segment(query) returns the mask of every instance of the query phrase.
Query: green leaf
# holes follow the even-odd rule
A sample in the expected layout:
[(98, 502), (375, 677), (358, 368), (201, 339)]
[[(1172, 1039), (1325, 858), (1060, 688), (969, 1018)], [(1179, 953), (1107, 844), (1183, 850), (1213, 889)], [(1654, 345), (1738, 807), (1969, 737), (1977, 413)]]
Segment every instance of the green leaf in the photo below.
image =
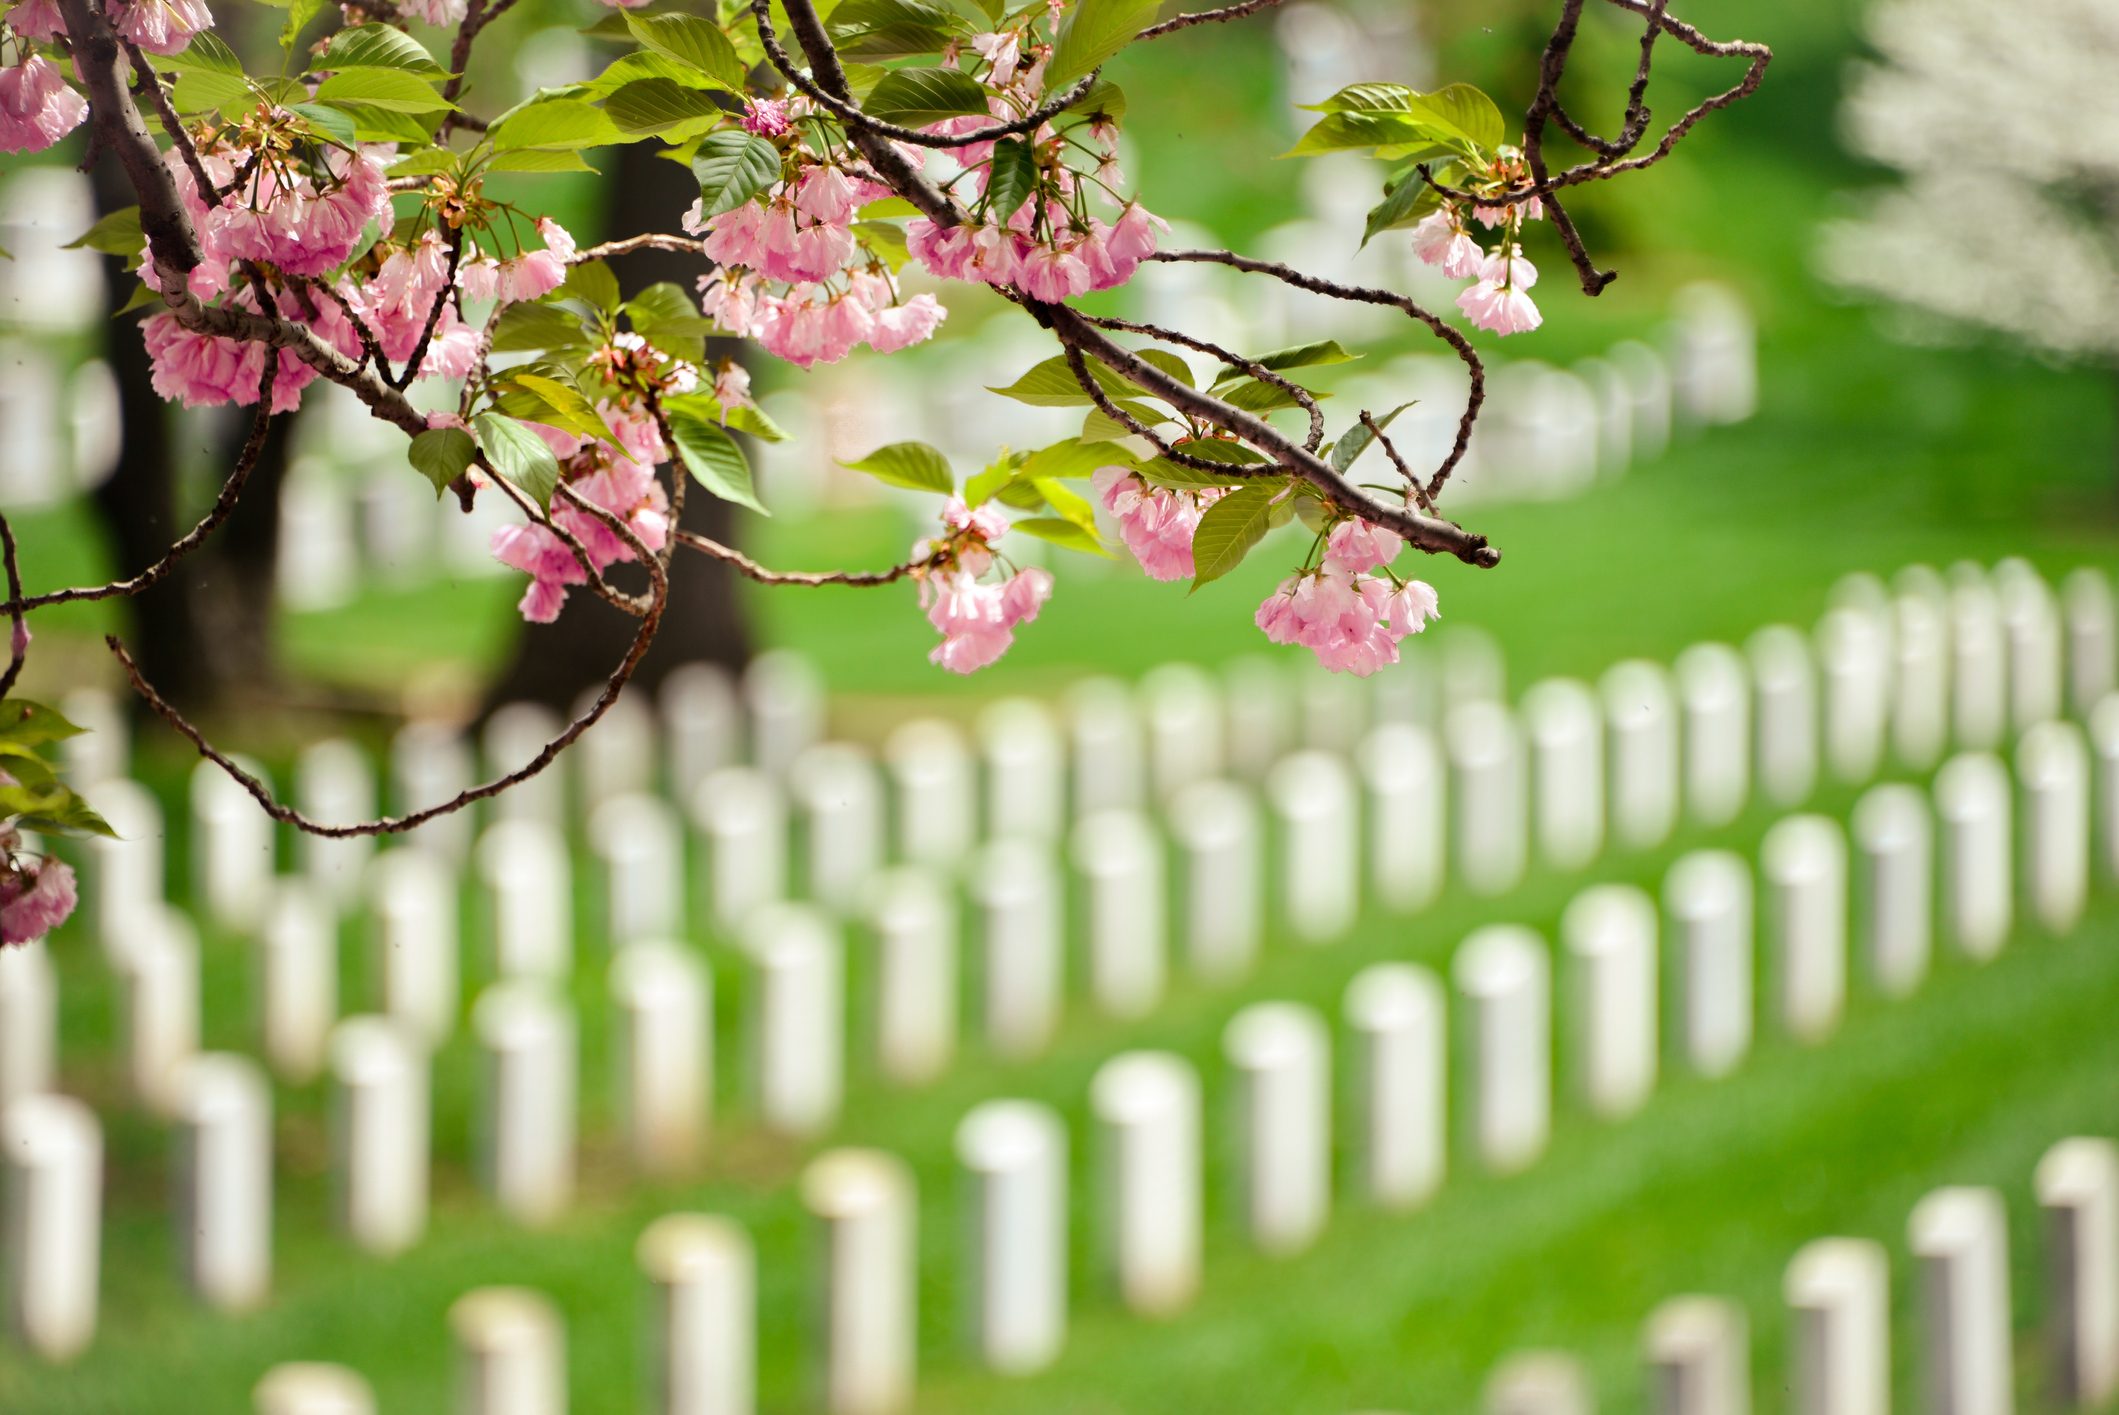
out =
[(1297, 157), (1335, 151), (1357, 150), (1408, 145), (1431, 145), (1442, 152), (1437, 125), (1425, 116), (1410, 112), (1388, 111), (1352, 111), (1328, 114), (1316, 124), (1282, 157)]
[[(1256, 356), (1251, 363), (1278, 372), (1298, 368), (1337, 365), (1356, 360), (1363, 356), (1348, 352), (1337, 340), (1329, 339), (1278, 349)], [(1217, 373), (1216, 386), (1248, 378), (1248, 371), (1224, 364)]]
[(280, 48), (291, 54), (303, 32), (316, 17), (326, 8), (327, 0), (291, 0), (288, 6), (288, 16), (279, 37)]
[[(991, 391), (1032, 406), (1057, 407), (1089, 405), (1095, 402), (1076, 380), (1065, 357), (1061, 354), (1041, 362), (1008, 387), (988, 387)], [(1136, 395), (1139, 391), (1094, 360), (1084, 360), (1092, 377), (1114, 400)]]
[(857, 221), (851, 224), (851, 231), (862, 244), (894, 272), (902, 268), (910, 258), (910, 254), (905, 229), (895, 222)]
[(106, 254), (128, 258), (137, 256), (146, 244), (138, 206), (134, 205), (112, 212), (99, 219), (81, 236), (66, 244), (65, 249), (87, 248)]
[(39, 702), (11, 697), (0, 701), (0, 742), (30, 748), (82, 735), (85, 731), (56, 710)]
[(771, 187), (782, 175), (782, 159), (779, 150), (767, 140), (738, 129), (727, 129), (711, 133), (702, 141), (690, 165), (701, 187), (701, 219), (707, 219), (735, 209)]
[(382, 24), (366, 24), (342, 30), (333, 35), (322, 57), (312, 62), (311, 68), (320, 71), (334, 71), (355, 68), (375, 68), (396, 69), (432, 77), (443, 77), (447, 72), (418, 41), (402, 31)]
[(1428, 117), (1432, 124), (1460, 136), (1480, 152), (1488, 152), (1507, 141), (1507, 124), (1495, 102), (1477, 87), (1463, 83), (1453, 83), (1437, 91), (1420, 96), (1415, 102), (1414, 111)]
[(1127, 97), (1119, 86), (1100, 79), (1082, 97), (1068, 107), (1057, 121), (1063, 125), (1071, 123), (1105, 121), (1115, 124), (1123, 119), (1127, 111)]
[[(1247, 480), (1239, 473), (1220, 475), (1173, 461), (1167, 457), (1158, 456), (1138, 465), (1138, 474), (1149, 483), (1174, 489), (1202, 489), (1242, 484)], [(1264, 465), (1263, 455), (1243, 444), (1215, 439), (1195, 439), (1172, 443), (1173, 450), (1198, 460), (1224, 462), (1236, 467)]]
[[(1364, 247), (1370, 239), (1384, 231), (1412, 225), (1440, 206), (1441, 198), (1435, 187), (1421, 177), (1416, 169), (1407, 169), (1387, 184), (1385, 198), (1367, 214), (1362, 241)], [(1437, 172), (1437, 180), (1449, 180)]]
[[(1345, 88), (1322, 103), (1304, 106), (1315, 112), (1352, 117), (1353, 123), (1328, 130), (1334, 134), (1357, 131), (1369, 117), (1387, 119), (1393, 114), (1415, 119), (1420, 130), (1417, 140), (1464, 147), (1477, 152), (1489, 152), (1506, 141), (1507, 123), (1490, 97), (1472, 85), (1458, 83), (1424, 94), (1401, 85), (1381, 83), (1359, 83)], [(1321, 122), (1313, 134), (1327, 126)], [(1394, 141), (1405, 142), (1414, 138), (1399, 138)]]
[(1272, 523), (1275, 501), (1288, 491), (1284, 483), (1242, 485), (1206, 508), (1192, 540), (1195, 569), (1193, 591), (1232, 571), (1264, 536)]
[(1411, 112), (1419, 92), (1404, 85), (1379, 82), (1364, 82), (1347, 86), (1321, 103), (1297, 105), (1305, 110), (1323, 113), (1392, 111)]
[(1137, 357), (1176, 379), (1188, 388), (1197, 386), (1191, 368), (1182, 357), (1169, 351), (1157, 348), (1148, 348), (1137, 351)]
[(543, 403), (549, 414), (533, 419), (584, 436), (619, 445), (619, 439), (587, 397), (571, 384), (549, 376), (512, 370), (505, 375), (503, 381), (526, 390)]
[(788, 441), (788, 434), (768, 416), (753, 406), (745, 404), (726, 408), (709, 393), (702, 392), (666, 400), (665, 405), (673, 414), (680, 410), (698, 418), (774, 443)]
[(719, 27), (695, 16), (681, 13), (646, 15), (628, 12), (625, 17), (629, 30), (642, 45), (701, 72), (732, 91), (741, 92), (746, 71), (731, 42)]
[(202, 72), (215, 72), (240, 78), (244, 73), (242, 62), (232, 49), (216, 34), (209, 30), (202, 30), (194, 35), (185, 50), (174, 56), (158, 57), (155, 61), (156, 68), (174, 70), (181, 73)]
[(475, 458), (477, 446), (470, 434), (461, 428), (431, 428), (416, 435), (411, 442), (408, 455), (412, 465), (434, 484), (438, 500), (453, 481), (464, 472)]
[(1081, 0), (1063, 25), (1045, 75), (1046, 92), (1057, 92), (1103, 64), (1130, 43), (1135, 36), (1153, 20), (1159, 7), (1158, 0)]
[(254, 97), (251, 85), (239, 73), (232, 75), (211, 68), (181, 73), (171, 88), (171, 102), (181, 114), (248, 107)]
[[(1092, 407), (1085, 416), (1080, 439), (1085, 443), (1104, 442), (1133, 435), (1132, 429), (1103, 411), (1101, 407)], [(1169, 414), (1139, 401), (1128, 399), (1115, 399), (1114, 406), (1123, 410), (1145, 426), (1151, 427), (1174, 420)]]
[(622, 295), (617, 279), (605, 262), (593, 261), (573, 265), (561, 287), (562, 293), (582, 300), (593, 308), (614, 315), (620, 306)]
[(667, 142), (676, 142), (720, 126), (728, 116), (706, 91), (681, 85), (671, 79), (656, 77), (629, 82), (609, 95), (604, 102), (605, 112), (623, 133), (657, 136)]
[(917, 67), (892, 70), (877, 84), (862, 107), (873, 118), (903, 126), (918, 127), (960, 115), (988, 115), (988, 91), (970, 76), (953, 69)]
[(332, 105), (353, 119), (357, 140), (364, 142), (392, 142), (420, 146), (430, 144), (441, 115), (437, 112), (423, 116), (356, 103), (339, 103)]
[(986, 196), (990, 204), (988, 219), (995, 224), (1005, 224), (1030, 196), (1037, 183), (1036, 159), (1030, 144), (1022, 138), (1004, 138), (993, 143)]
[[(844, 0), (831, 13), (827, 26), (841, 55), (863, 61), (933, 56), (953, 39), (969, 36), (975, 27), (966, 18), (950, 10), (912, 0)], [(990, 22), (977, 28), (990, 28)]]
[(954, 489), (954, 478), (944, 454), (924, 443), (910, 441), (884, 445), (862, 459), (840, 463), (848, 468), (863, 472), (885, 483), (915, 490), (948, 493)]
[(1116, 465), (1132, 469), (1137, 461), (1130, 453), (1105, 441), (1069, 439), (1032, 452), (1021, 466), (1025, 475), (1034, 478), (1067, 480), (1088, 478), (1103, 466)]
[(93, 834), (109, 838), (117, 837), (105, 820), (76, 793), (64, 785), (55, 781), (41, 787), (12, 786), (0, 788), (0, 817), (12, 816), (19, 827), (47, 835)]
[[(1295, 396), (1279, 385), (1247, 377), (1218, 387), (1215, 395), (1231, 406), (1251, 412), (1267, 412), (1300, 406)], [(1330, 397), (1329, 393), (1305, 389), (1312, 398), (1321, 401)]]
[[(306, 120), (312, 131), (319, 136), (349, 147), (358, 143), (358, 126), (351, 115), (341, 110), (320, 104), (301, 103), (288, 105), (289, 111), (297, 113)], [(438, 153), (445, 158), (454, 158), (447, 148), (422, 149), (427, 153)]]
[[(1345, 473), (1375, 439), (1375, 435), (1364, 423), (1356, 422), (1332, 447), (1328, 460), (1335, 471)], [(1375, 420), (1379, 429), (1387, 429), (1391, 422), (1414, 403), (1407, 401)]]
[(454, 105), (443, 98), (426, 79), (409, 72), (373, 68), (344, 70), (325, 79), (315, 93), (316, 102), (337, 105), (356, 104), (392, 112), (417, 113), (453, 109)]
[[(721, 83), (693, 66), (682, 63), (656, 51), (641, 49), (624, 55), (613, 61), (594, 79), (559, 90), (547, 90), (544, 97), (605, 97), (630, 83), (647, 78), (665, 78), (685, 88), (721, 91)], [(631, 13), (619, 10), (618, 15)]]
[(531, 497), (540, 507), (548, 510), (558, 482), (559, 468), (557, 460), (543, 439), (516, 420), (494, 413), (479, 413), (474, 420), (480, 445), (496, 470), (511, 483)]
[(1083, 528), (1094, 537), (1096, 524), (1094, 507), (1089, 501), (1056, 477), (1031, 476), (1029, 482), (1058, 516)]
[[(487, 173), (515, 173), (598, 172), (576, 151), (531, 148), (514, 150), (496, 155), (484, 165)], [(626, 142), (633, 140), (622, 137), (617, 141)]]
[(1070, 550), (1110, 558), (1111, 553), (1094, 533), (1073, 521), (1057, 517), (1035, 517), (1014, 521), (1009, 530), (1023, 533)]
[(689, 409), (671, 409), (669, 417), (671, 432), (679, 456), (694, 479), (712, 495), (764, 514), (770, 514), (757, 497), (751, 468), (742, 450), (723, 428)]
[(681, 286), (667, 281), (648, 286), (626, 302), (622, 308), (633, 328), (659, 344), (658, 336), (695, 338), (717, 332), (717, 326), (702, 315), (696, 299)]
[(966, 481), (963, 494), (968, 505), (976, 507), (993, 498), (1020, 477), (1025, 457), (1021, 454), (1006, 453), (1005, 448), (1003, 455), (992, 464)]
[(892, 196), (873, 201), (859, 208), (855, 214), (861, 221), (872, 221), (889, 218), (914, 217), (921, 214), (919, 209), (903, 198)]
[(606, 112), (580, 99), (552, 99), (518, 107), (493, 125), (486, 139), (496, 152), (524, 149), (576, 149), (623, 142), (624, 136)]

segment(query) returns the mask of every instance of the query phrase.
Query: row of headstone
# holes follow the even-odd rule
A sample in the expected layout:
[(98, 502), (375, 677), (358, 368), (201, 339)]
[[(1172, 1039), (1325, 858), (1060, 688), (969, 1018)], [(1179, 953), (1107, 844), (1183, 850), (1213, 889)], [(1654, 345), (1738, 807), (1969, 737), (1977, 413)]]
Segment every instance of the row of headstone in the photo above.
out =
[[(2017, 1387), (2007, 1211), (1998, 1189), (1955, 1185), (1930, 1192), (1911, 1212), (1907, 1232), (1917, 1319), (1919, 1408), (1929, 1415), (2012, 1415)], [(2076, 1137), (2054, 1144), (2037, 1166), (2034, 1186), (2044, 1234), (2044, 1391), (2058, 1408), (2100, 1408), (2119, 1393), (2119, 1146), (2107, 1139)], [(1885, 1246), (1871, 1239), (1836, 1237), (1812, 1241), (1789, 1261), (1782, 1284), (1790, 1331), (1786, 1406), (1795, 1415), (1889, 1415), (1893, 1408), (1891, 1272)], [(1748, 1320), (1741, 1306), (1725, 1299), (1687, 1295), (1662, 1304), (1646, 1321), (1643, 1343), (1646, 1407), (1656, 1415), (1748, 1415), (1752, 1398)], [(1526, 1352), (1503, 1363), (1488, 1382), (1483, 1403), (1488, 1415), (1594, 1415), (1594, 1395), (1585, 1367), (1562, 1352)]]

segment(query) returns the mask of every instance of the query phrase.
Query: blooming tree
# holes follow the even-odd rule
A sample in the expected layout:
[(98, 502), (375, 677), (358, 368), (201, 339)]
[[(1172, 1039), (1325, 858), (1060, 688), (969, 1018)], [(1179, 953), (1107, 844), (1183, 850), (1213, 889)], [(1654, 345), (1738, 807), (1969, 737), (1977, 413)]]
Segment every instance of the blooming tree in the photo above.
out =
[[(624, 609), (639, 627), (594, 705), (523, 768), (422, 812), (347, 826), (315, 823), (278, 801), (163, 700), (115, 637), (108, 645), (141, 697), (281, 821), (326, 836), (398, 831), (501, 791), (543, 768), (608, 710), (662, 622), (672, 556), (703, 553), (770, 585), (914, 583), (942, 669), (969, 673), (997, 659), (1055, 591), (1052, 574), (1009, 558), (1012, 537), (1103, 555), (1094, 500), (1151, 577), (1205, 583), (1229, 572), (1273, 528), (1299, 519), (1312, 533), (1309, 552), (1255, 613), (1259, 629), (1343, 672), (1374, 673), (1437, 613), (1434, 590), (1394, 568), (1406, 546), (1491, 567), (1499, 552), (1436, 510), (1484, 399), (1481, 360), (1457, 324), (1392, 290), (1347, 285), (1225, 250), (1163, 248), (1164, 225), (1114, 160), (1127, 98), (1101, 71), (1125, 47), (1270, 8), (1258, 0), (1156, 20), (1159, 0), (836, 0), (723, 0), (701, 14), (618, 3), (588, 31), (629, 45), (601, 74), (484, 115), (470, 111), (463, 75), (473, 47), (514, 0), (347, 0), (330, 26), (324, 0), (286, 0), (278, 73), (251, 72), (216, 34), (204, 0), (18, 0), (0, 18), (0, 150), (39, 150), (81, 125), (122, 164), (139, 204), (98, 224), (88, 243), (135, 259), (156, 391), (188, 406), (251, 406), (254, 427), (210, 512), (145, 572), (108, 584), (25, 595), (3, 516), (13, 653), (0, 692), (11, 690), (29, 641), (24, 615), (52, 604), (130, 594), (155, 582), (223, 521), (241, 494), (270, 424), (320, 378), (342, 385), (407, 438), (411, 466), (463, 502), (501, 496), (522, 518), (494, 535), (493, 554), (528, 577), (521, 613), (548, 621), (577, 589)], [(1711, 40), (1654, 0), (1605, 0), (1641, 21), (1640, 54), (1617, 137), (1598, 137), (1564, 108), (1558, 90), (1586, 0), (1561, 0), (1532, 105), (1516, 127), (1475, 87), (1361, 83), (1325, 97), (1293, 154), (1368, 152), (1389, 167), (1362, 241), (1409, 228), (1419, 257), (1470, 283), (1455, 303), (1465, 322), (1504, 335), (1536, 329), (1532, 228), (1547, 222), (1589, 295), (1606, 285), (1565, 211), (1572, 189), (1660, 162), (1701, 117), (1752, 92), (1770, 56), (1762, 45)], [(947, 301), (900, 284), (914, 265), (940, 280), (987, 285), (1054, 336), (1057, 352), (998, 392), (1026, 404), (1084, 409), (1080, 435), (997, 460), (962, 482), (935, 448), (900, 442), (850, 466), (942, 499), (936, 531), (885, 570), (779, 572), (676, 523), (687, 493), (760, 509), (738, 433), (778, 440), (738, 364), (705, 364), (704, 336), (733, 334), (800, 368), (932, 339)], [(1447, 457), (1424, 474), (1408, 466), (1369, 410), (1332, 437), (1305, 371), (1351, 357), (1334, 341), (1262, 353), (1076, 308), (1074, 297), (1126, 284), (1158, 262), (1211, 262), (1337, 299), (1398, 309), (1447, 345), (1470, 371), (1469, 395)], [(649, 141), (690, 166), (701, 192), (677, 232), (645, 232), (584, 249), (555, 221), (509, 200), (510, 175), (585, 170), (584, 151)], [(40, 833), (104, 828), (37, 755), (69, 727), (47, 709), (10, 698), (0, 716), (0, 818)], [(1649, 140), (1651, 56), (1662, 40), (1747, 62), (1742, 78)], [(12, 835), (0, 891), (7, 940), (43, 930), (72, 906), (65, 866), (20, 855)], [(699, 257), (698, 285), (623, 290), (606, 258), (651, 246)], [(423, 414), (406, 395), (421, 380), (454, 384), (454, 411)], [(1351, 469), (1375, 445), (1396, 480), (1364, 487)], [(444, 63), (404, 25), (409, 18), (453, 31)], [(628, 592), (605, 576), (614, 564), (640, 565), (647, 587)], [(1554, 135), (1580, 149), (1574, 166), (1547, 160)]]

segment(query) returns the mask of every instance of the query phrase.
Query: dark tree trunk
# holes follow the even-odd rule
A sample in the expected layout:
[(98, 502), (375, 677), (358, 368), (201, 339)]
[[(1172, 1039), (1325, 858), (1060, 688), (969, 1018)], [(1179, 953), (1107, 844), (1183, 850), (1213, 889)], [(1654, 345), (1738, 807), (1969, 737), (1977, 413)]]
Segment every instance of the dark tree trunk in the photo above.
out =
[[(602, 681), (621, 656), (637, 621), (577, 588), (554, 624), (525, 626), (513, 661), (491, 692), (490, 702), (538, 701), (566, 710), (583, 690)], [(703, 556), (683, 552), (672, 560), (669, 605), (658, 638), (634, 676), (633, 685), (651, 691), (673, 667), (700, 659), (738, 667), (750, 654), (749, 632), (735, 573)], [(611, 181), (607, 230), (616, 235), (678, 229), (678, 218), (698, 193), (696, 183), (684, 167), (654, 155), (649, 144), (621, 147)], [(671, 281), (689, 290), (704, 267), (697, 257), (645, 250), (612, 262), (628, 292), (657, 281)], [(680, 524), (725, 543), (734, 539), (733, 508), (692, 488)]]

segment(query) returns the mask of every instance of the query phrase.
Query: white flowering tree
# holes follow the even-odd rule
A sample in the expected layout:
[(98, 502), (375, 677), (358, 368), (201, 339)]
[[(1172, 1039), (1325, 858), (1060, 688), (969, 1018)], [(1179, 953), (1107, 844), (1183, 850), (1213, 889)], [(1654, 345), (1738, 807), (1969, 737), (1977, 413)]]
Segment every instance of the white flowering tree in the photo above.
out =
[(1828, 273), (1841, 282), (1959, 325), (2000, 331), (2047, 355), (2119, 364), (2119, 37), (2119, 8), (2105, 0), (2052, 0), (2011, 8), (2001, 23), (1994, 7), (1971, 0), (1890, 0), (1869, 14), (1869, 35), (1881, 58), (1859, 70), (1845, 107), (1845, 125), (1855, 148), (1904, 174), (1901, 186), (1874, 196), (1862, 217), (1829, 227), (1821, 255)]
[[(37, 609), (138, 593), (213, 533), (239, 499), (270, 424), (320, 379), (341, 385), (407, 439), (409, 463), (444, 495), (504, 498), (521, 518), (494, 535), (493, 554), (528, 577), (520, 611), (546, 621), (572, 592), (599, 596), (638, 624), (597, 700), (525, 767), (429, 809), (354, 825), (322, 825), (280, 802), (163, 699), (116, 637), (108, 646), (143, 700), (284, 823), (328, 837), (398, 831), (496, 794), (543, 769), (609, 709), (664, 620), (671, 558), (703, 554), (769, 586), (914, 584), (943, 669), (969, 673), (999, 657), (1055, 590), (1051, 573), (1010, 560), (1011, 537), (1102, 555), (1093, 497), (1150, 576), (1204, 583), (1229, 572), (1274, 527), (1301, 520), (1309, 549), (1254, 617), (1269, 640), (1306, 647), (1333, 670), (1374, 673), (1436, 613), (1434, 591), (1397, 567), (1404, 547), (1491, 567), (1499, 552), (1437, 509), (1484, 399), (1481, 360), (1457, 324), (1396, 291), (1347, 285), (1223, 249), (1163, 249), (1163, 222), (1115, 168), (1127, 97), (1101, 71), (1120, 51), (1195, 25), (1245, 19), (1275, 0), (1158, 17), (1153, 0), (722, 0), (697, 10), (615, 8), (589, 30), (629, 48), (593, 80), (538, 92), (506, 111), (478, 112), (463, 78), (474, 44), (504, 43), (508, 0), (281, 0), (280, 53), (251, 68), (216, 34), (205, 0), (18, 0), (0, 18), (0, 151), (39, 150), (79, 127), (121, 163), (139, 203), (100, 222), (91, 244), (134, 258), (156, 391), (185, 405), (254, 407), (252, 431), (210, 512), (141, 574), (102, 585), (26, 593), (2, 515), (12, 642), (0, 699), (15, 685)], [(1639, 54), (1615, 137), (1597, 136), (1563, 106), (1559, 89), (1586, 0), (1560, 0), (1530, 109), (1514, 124), (1477, 88), (1368, 82), (1325, 96), (1294, 154), (1359, 151), (1386, 163), (1381, 199), (1350, 244), (1408, 228), (1419, 255), (1468, 283), (1455, 304), (1464, 321), (1504, 335), (1535, 330), (1533, 223), (1548, 222), (1588, 295), (1606, 286), (1565, 210), (1576, 189), (1661, 162), (1702, 117), (1754, 91), (1770, 56), (1762, 45), (1711, 40), (1656, 0), (1604, 0), (1641, 23)], [(1054, 337), (1054, 353), (1002, 391), (1025, 404), (1082, 408), (1080, 435), (996, 460), (963, 480), (936, 449), (912, 442), (883, 447), (854, 468), (938, 498), (937, 527), (897, 565), (823, 573), (780, 572), (676, 523), (687, 494), (758, 505), (739, 434), (778, 439), (736, 363), (703, 364), (704, 336), (733, 334), (800, 368), (934, 338), (947, 304), (899, 283), (914, 265), (940, 280), (987, 285)], [(1362, 411), (1334, 432), (1303, 377), (1348, 355), (1332, 341), (1277, 351), (1233, 350), (1181, 331), (1084, 312), (1075, 297), (1135, 280), (1163, 262), (1209, 262), (1342, 300), (1395, 308), (1443, 341), (1471, 375), (1454, 445), (1437, 467), (1411, 468), (1389, 440), (1390, 412)], [(73, 906), (66, 868), (18, 854), (15, 832), (102, 829), (41, 755), (69, 726), (46, 708), (9, 698), (0, 713), (0, 819), (10, 820), (0, 918), (9, 941), (43, 932)], [(643, 141), (690, 165), (700, 192), (680, 231), (635, 233), (590, 249), (510, 195), (515, 174), (584, 170), (583, 152)], [(1743, 62), (1737, 83), (1654, 132), (1646, 96), (1658, 43)], [(623, 289), (606, 259), (650, 247), (697, 257), (698, 285)], [(422, 414), (407, 395), (423, 379), (455, 384), (454, 410)], [(1395, 478), (1383, 492), (1356, 483), (1353, 464), (1374, 446)], [(416, 38), (410, 20), (447, 30), (446, 56)], [(637, 565), (646, 587), (628, 591), (605, 572)]]

